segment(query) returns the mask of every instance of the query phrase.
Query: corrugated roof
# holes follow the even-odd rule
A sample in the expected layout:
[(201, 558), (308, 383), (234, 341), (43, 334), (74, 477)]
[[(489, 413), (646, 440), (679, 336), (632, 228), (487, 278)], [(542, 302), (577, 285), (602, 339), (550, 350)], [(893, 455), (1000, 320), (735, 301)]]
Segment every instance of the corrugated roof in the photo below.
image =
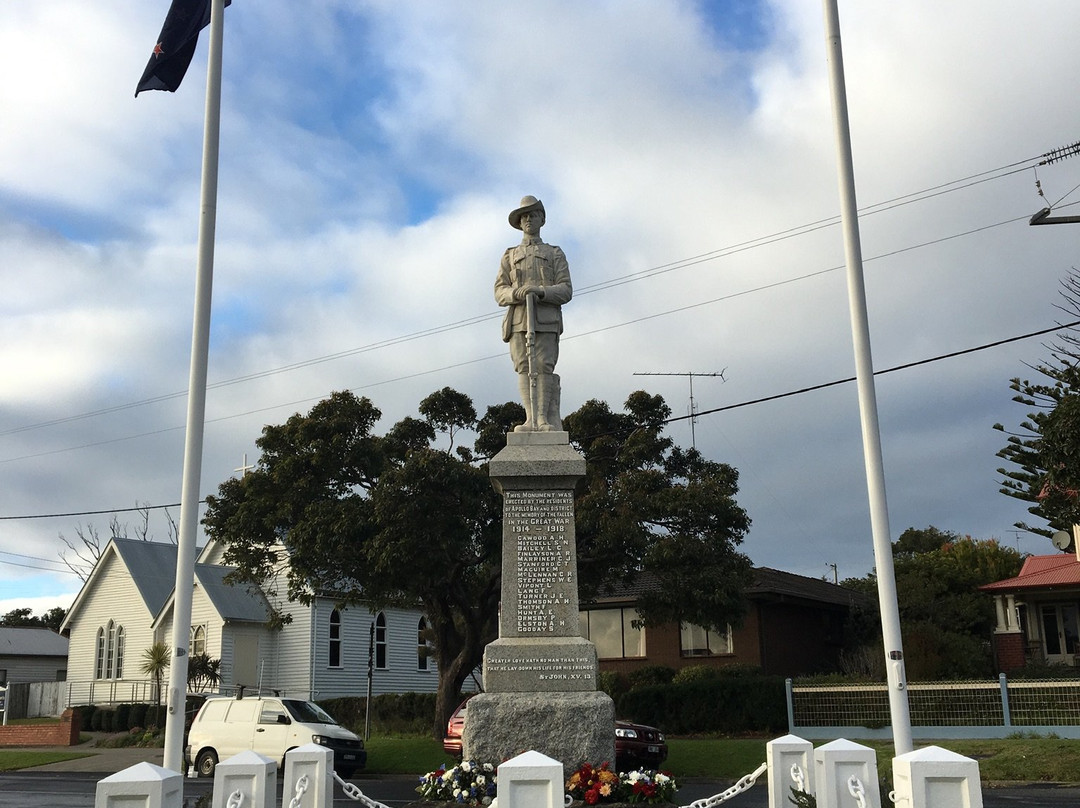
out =
[(0, 656), (53, 656), (66, 658), (68, 654), (68, 639), (46, 628), (32, 627), (0, 627)]
[(1057, 554), (1027, 557), (1018, 576), (978, 587), (984, 591), (1012, 591), (1042, 588), (1069, 588), (1080, 587), (1080, 563), (1074, 553)]
[(175, 545), (142, 540), (113, 538), (112, 541), (117, 552), (127, 567), (134, 582), (150, 614), (156, 615), (171, 593), (175, 584), (177, 549)]
[(197, 564), (195, 568), (195, 575), (198, 582), (203, 588), (219, 615), (226, 621), (264, 623), (270, 618), (271, 610), (262, 592), (248, 587), (225, 583), (224, 578), (233, 569), (217, 565)]

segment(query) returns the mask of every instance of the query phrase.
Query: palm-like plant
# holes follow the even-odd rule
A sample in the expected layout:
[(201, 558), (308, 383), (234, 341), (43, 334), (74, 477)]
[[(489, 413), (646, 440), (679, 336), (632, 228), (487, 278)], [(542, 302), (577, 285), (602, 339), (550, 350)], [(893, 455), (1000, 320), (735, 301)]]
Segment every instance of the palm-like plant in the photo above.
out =
[(143, 651), (142, 662), (140, 669), (142, 673), (152, 676), (155, 684), (155, 695), (156, 705), (160, 710), (162, 687), (162, 680), (165, 670), (169, 667), (171, 659), (170, 648), (163, 642), (159, 640)]

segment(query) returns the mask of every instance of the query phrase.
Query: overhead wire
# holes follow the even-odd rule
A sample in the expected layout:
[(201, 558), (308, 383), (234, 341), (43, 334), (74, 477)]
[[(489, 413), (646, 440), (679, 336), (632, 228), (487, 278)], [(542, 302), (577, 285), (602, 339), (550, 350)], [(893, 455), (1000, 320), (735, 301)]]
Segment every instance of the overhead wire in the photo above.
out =
[[(721, 248), (581, 287), (574, 292), (578, 297), (613, 288), (768, 245), (837, 225), (841, 218), (836, 215)], [(369, 344), (207, 384), (208, 391), (296, 370), (444, 333), (499, 318), (501, 312), (489, 312), (449, 323), (374, 342)], [(860, 214), (866, 216), (888, 211), (1034, 168), (1032, 162), (1049, 157), (1051, 152), (964, 177), (877, 203), (873, 203), (860, 209)], [(77, 421), (180, 398), (187, 395), (186, 389), (64, 417), (0, 430), (0, 437)]]

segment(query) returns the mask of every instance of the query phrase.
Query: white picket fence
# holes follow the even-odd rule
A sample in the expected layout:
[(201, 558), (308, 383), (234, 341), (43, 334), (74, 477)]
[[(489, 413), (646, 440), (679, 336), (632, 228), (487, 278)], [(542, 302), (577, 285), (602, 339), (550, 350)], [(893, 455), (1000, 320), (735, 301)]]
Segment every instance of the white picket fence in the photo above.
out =
[[(875, 750), (843, 738), (815, 748), (810, 742), (791, 734), (767, 743), (767, 762), (720, 795), (693, 803), (689, 808), (713, 808), (751, 787), (761, 775), (767, 773), (769, 808), (791, 808), (792, 785), (816, 797), (818, 808), (884, 808), (879, 793)], [(931, 745), (893, 759), (894, 788), (889, 798), (898, 808), (983, 808), (978, 762)], [(312, 744), (291, 751), (286, 755), (282, 808), (332, 808), (335, 782), (341, 784), (346, 795), (369, 808), (388, 808), (364, 795), (355, 785), (342, 781), (333, 771), (333, 750)], [(567, 808), (570, 799), (564, 793), (562, 764), (537, 752), (527, 752), (498, 766), (498, 797), (492, 808)], [(149, 763), (140, 763), (98, 782), (94, 808), (183, 808), (183, 775)], [(212, 808), (277, 808), (277, 762), (249, 750), (219, 763), (215, 771)]]

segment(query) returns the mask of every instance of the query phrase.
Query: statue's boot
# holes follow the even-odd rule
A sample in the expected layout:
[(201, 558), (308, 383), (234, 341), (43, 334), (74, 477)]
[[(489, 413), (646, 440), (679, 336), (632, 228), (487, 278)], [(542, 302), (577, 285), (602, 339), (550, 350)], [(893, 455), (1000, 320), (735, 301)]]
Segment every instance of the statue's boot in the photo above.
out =
[(537, 431), (562, 431), (562, 426), (559, 415), (559, 407), (561, 395), (559, 375), (551, 374), (541, 374), (538, 378), (538, 393), (537, 398), (538, 404), (536, 417)]
[(515, 432), (535, 431), (536, 427), (532, 410), (532, 399), (529, 373), (518, 373), (518, 380), (519, 392), (526, 414), (526, 418), (525, 422), (514, 427)]

